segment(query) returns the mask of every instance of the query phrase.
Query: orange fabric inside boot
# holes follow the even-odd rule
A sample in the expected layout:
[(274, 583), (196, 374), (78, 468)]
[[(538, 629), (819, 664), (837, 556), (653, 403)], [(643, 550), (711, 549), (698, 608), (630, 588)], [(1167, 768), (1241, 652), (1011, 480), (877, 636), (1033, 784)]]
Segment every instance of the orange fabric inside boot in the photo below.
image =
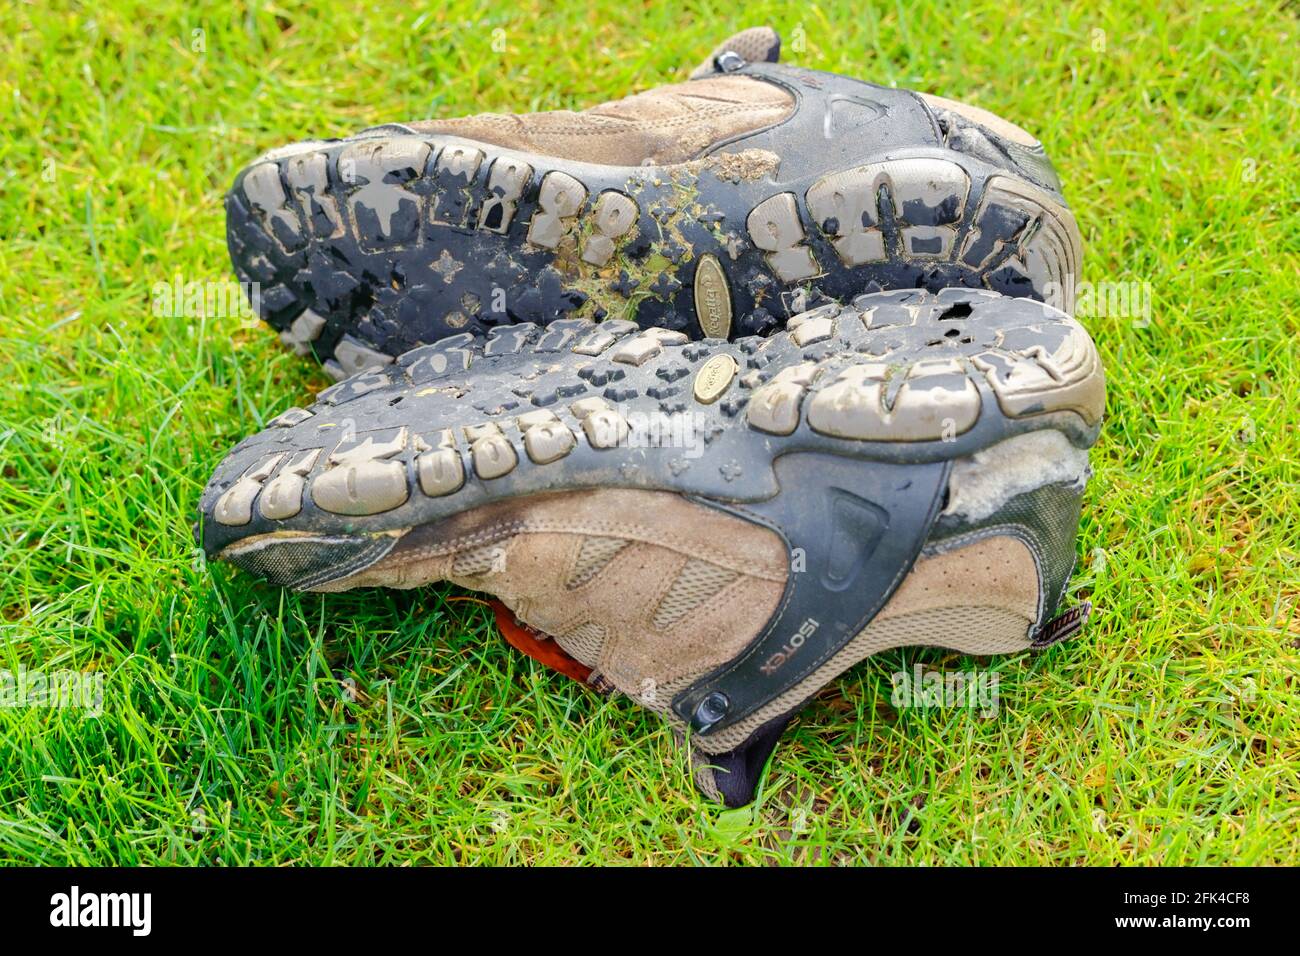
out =
[(520, 623), (510, 609), (499, 600), (491, 600), (490, 605), (494, 611), (499, 630), (507, 642), (519, 651), (551, 668), (584, 684), (588, 684), (591, 674), (591, 669), (569, 655), (553, 640), (534, 629)]

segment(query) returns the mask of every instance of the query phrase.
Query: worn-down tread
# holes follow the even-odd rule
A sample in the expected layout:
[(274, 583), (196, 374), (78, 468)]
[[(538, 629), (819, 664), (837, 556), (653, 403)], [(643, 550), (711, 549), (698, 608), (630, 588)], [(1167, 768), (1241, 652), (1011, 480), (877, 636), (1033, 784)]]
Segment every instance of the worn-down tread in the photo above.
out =
[(673, 166), (616, 167), (572, 162), (444, 136), (388, 131), (288, 148), (264, 156), (240, 173), (226, 199), (228, 245), (239, 280), (257, 285), (260, 314), (298, 354), (314, 353), (336, 379), (461, 331), (482, 334), (495, 326), (571, 318), (618, 318), (700, 337), (770, 334), (795, 313), (873, 289), (972, 287), (1041, 299), (1070, 288), (1079, 266), (1079, 230), (1058, 196), (978, 157), (931, 144), (804, 175), (794, 157), (746, 166), (725, 154)]
[(203, 544), (214, 555), (234, 542), (269, 533), (341, 535), (400, 531), (507, 497), (552, 490), (619, 486), (666, 490), (728, 501), (759, 501), (775, 493), (773, 460), (792, 451), (819, 451), (881, 461), (916, 462), (956, 458), (1025, 431), (1054, 427), (1081, 448), (1094, 441), (1104, 406), (1104, 383), (1094, 344), (1078, 322), (1042, 303), (972, 290), (877, 293), (796, 316), (787, 332), (735, 341), (684, 341), (676, 332), (566, 320), (546, 327), (524, 324), (498, 329), (486, 340), (465, 333), (406, 353), (390, 365), (359, 374), (320, 393), (311, 408), (289, 410), (231, 451), (202, 495)]

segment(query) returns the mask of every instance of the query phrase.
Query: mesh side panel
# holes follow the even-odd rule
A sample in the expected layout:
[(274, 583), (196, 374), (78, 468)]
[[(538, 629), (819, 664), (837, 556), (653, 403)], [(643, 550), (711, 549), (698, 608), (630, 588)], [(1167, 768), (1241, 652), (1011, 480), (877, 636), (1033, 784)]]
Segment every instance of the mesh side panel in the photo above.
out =
[(738, 573), (704, 561), (690, 560), (685, 564), (669, 590), (661, 600), (653, 619), (653, 626), (662, 631), (670, 627), (688, 613), (696, 608), (738, 577)]
[(566, 585), (569, 589), (574, 589), (583, 585), (593, 578), (627, 545), (627, 541), (617, 538), (589, 536), (584, 539), (577, 558)]
[(391, 550), (398, 539), (384, 535), (371, 537), (349, 536), (291, 537), (268, 536), (249, 544), (238, 544), (227, 549), (222, 556), (231, 563), (275, 585), (306, 589), (346, 576), (377, 561)]
[(451, 570), (452, 576), (465, 577), (479, 575), (500, 567), (505, 555), (505, 543), (501, 542), (483, 546), (459, 553), (454, 559)]
[(585, 623), (560, 636), (554, 638), (565, 651), (585, 665), (593, 668), (597, 666), (602, 648), (607, 637), (607, 630), (599, 624)]
[[(870, 655), (894, 648), (908, 646), (938, 646), (969, 654), (1010, 653), (1028, 648), (1030, 619), (999, 607), (963, 606), (930, 609), (872, 622), (834, 656), (798, 685), (735, 725), (711, 736), (692, 736), (692, 746), (706, 753), (720, 753), (738, 747), (757, 729), (771, 719), (799, 707), (837, 676)], [(675, 724), (681, 724), (669, 710), (670, 701), (696, 678), (687, 677), (660, 687), (658, 697), (663, 704), (652, 708), (668, 715)]]
[(941, 517), (936, 524), (931, 541), (941, 549), (946, 539), (957, 538), (985, 529), (1003, 528), (1010, 526), (1020, 529), (1032, 545), (1041, 566), (1045, 599), (1041, 617), (1047, 621), (1053, 616), (1074, 568), (1083, 489), (1083, 485), (1062, 482), (1047, 485), (1014, 497), (988, 518), (974, 524), (950, 517)]

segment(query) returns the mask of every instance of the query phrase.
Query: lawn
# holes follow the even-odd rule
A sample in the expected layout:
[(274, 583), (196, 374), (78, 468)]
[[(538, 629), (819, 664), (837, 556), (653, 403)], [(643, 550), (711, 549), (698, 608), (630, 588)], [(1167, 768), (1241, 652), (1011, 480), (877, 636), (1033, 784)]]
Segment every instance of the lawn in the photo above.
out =
[[(0, 18), (0, 671), (89, 671), (103, 676), (103, 711), (0, 707), (0, 862), (35, 864), (707, 863), (1076, 864), (1300, 863), (1300, 164), (1297, 160), (1300, 25), (1295, 4), (1107, 2), (1070, 7), (1050, 2), (739, 4), (347, 3), (9, 0)], [(724, 813), (698, 799), (666, 727), (625, 700), (601, 700), (507, 647), (478, 597), (455, 589), (294, 596), (202, 562), (190, 535), (198, 495), (212, 468), (234, 442), (329, 381), (240, 315), (187, 319), (154, 315), (154, 285), (228, 278), (221, 196), (242, 164), (287, 140), (436, 115), (578, 107), (678, 79), (729, 32), (761, 22), (782, 30), (788, 61), (974, 102), (1035, 130), (1055, 159), (1087, 244), (1083, 279), (1150, 289), (1150, 315), (1084, 315), (1108, 366), (1109, 408), (1086, 504), (1073, 590), (1097, 606), (1082, 637), (1041, 655), (981, 660), (915, 648), (874, 657), (825, 689), (785, 738), (753, 809)], [(996, 671), (1000, 711), (893, 708), (890, 675), (917, 666)]]

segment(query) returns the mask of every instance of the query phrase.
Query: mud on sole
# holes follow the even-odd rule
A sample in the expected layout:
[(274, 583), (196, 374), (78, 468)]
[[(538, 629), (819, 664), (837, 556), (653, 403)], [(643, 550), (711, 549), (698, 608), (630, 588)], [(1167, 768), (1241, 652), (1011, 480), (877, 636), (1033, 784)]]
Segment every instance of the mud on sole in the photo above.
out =
[(1072, 215), (1047, 192), (968, 155), (933, 146), (805, 179), (785, 181), (776, 155), (753, 150), (663, 167), (609, 167), (516, 152), (461, 138), (388, 134), (296, 145), (267, 154), (241, 173), (227, 197), (228, 243), (238, 278), (255, 287), (258, 311), (296, 352), (316, 355), (337, 380), (441, 337), (525, 321), (542, 324), (563, 318), (623, 319), (700, 338), (768, 334), (805, 309), (882, 289), (972, 287), (1042, 299), (1051, 286), (1067, 289), (1079, 266), (1080, 240)]

